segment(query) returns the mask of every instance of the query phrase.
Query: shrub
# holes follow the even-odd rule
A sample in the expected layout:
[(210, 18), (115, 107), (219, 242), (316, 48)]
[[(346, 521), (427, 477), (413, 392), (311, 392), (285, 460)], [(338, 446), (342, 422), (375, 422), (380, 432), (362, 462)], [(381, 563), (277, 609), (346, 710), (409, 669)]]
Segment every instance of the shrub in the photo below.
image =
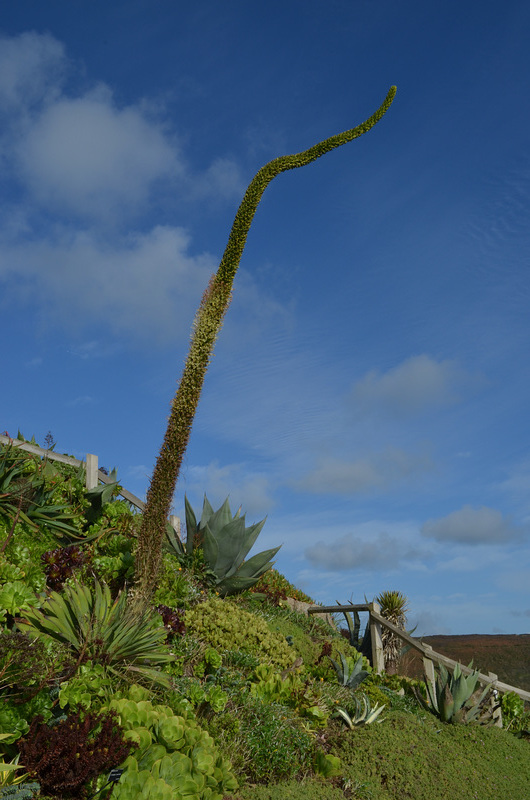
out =
[(218, 650), (238, 650), (259, 656), (260, 660), (271, 664), (281, 669), (285, 669), (294, 663), (296, 655), (282, 636), (276, 635), (270, 631), (265, 621), (246, 611), (229, 601), (214, 597), (185, 612), (185, 623), (189, 631), (195, 636), (202, 639)]

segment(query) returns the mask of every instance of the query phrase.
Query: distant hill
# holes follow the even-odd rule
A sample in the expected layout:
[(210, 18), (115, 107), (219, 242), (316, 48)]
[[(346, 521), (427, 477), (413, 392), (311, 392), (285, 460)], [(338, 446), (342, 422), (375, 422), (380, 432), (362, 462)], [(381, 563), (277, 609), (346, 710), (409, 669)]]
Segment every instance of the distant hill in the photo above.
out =
[[(491, 671), (497, 675), (500, 681), (530, 691), (530, 634), (508, 635), (491, 635), (471, 634), (469, 635), (445, 635), (423, 636), (419, 640), (429, 645), (436, 651), (466, 665), (473, 661), (473, 666), (484, 673)], [(404, 658), (404, 671), (412, 677), (422, 677), (422, 664), (421, 657), (414, 657), (410, 651)]]

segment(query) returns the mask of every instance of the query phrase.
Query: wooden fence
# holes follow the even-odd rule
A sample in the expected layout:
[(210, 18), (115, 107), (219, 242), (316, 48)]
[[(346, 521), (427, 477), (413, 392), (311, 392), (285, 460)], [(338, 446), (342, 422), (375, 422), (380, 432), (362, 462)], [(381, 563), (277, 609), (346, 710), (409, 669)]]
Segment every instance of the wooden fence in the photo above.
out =
[[(396, 635), (408, 646), (421, 654), (426, 678), (434, 688), (435, 680), (435, 674), (434, 663), (442, 664), (452, 672), (458, 662), (433, 650), (431, 646), (413, 638), (407, 633), (383, 617), (378, 603), (373, 603), (326, 606), (313, 606), (308, 609), (308, 614), (320, 614), (353, 611), (362, 612), (366, 610), (369, 614), (369, 628), (371, 636), (372, 656), (372, 665), (375, 672), (380, 673), (384, 672), (384, 659), (382, 635), (382, 627), (386, 628)], [(514, 692), (526, 702), (530, 702), (530, 692), (499, 681), (497, 675), (489, 671), (487, 675), (479, 672), (478, 677), (479, 682), (485, 685), (492, 684), (492, 689), (501, 694)], [(466, 666), (460, 664), (461, 671), (468, 676), (474, 671)], [(502, 719), (499, 714), (496, 723), (502, 725)]]
[[(11, 445), (35, 455), (72, 466), (78, 468), (82, 466), (85, 470), (85, 485), (87, 490), (97, 487), (99, 482), (109, 484), (113, 482), (106, 473), (99, 469), (98, 462), (98, 456), (90, 453), (86, 454), (86, 459), (83, 461), (67, 455), (55, 453), (54, 451), (41, 448), (28, 442), (15, 439), (0, 434), (0, 444)], [(120, 487), (119, 495), (141, 511), (145, 509), (145, 502), (127, 490)], [(170, 515), (169, 520), (179, 537), (181, 533), (180, 519), (174, 515)]]

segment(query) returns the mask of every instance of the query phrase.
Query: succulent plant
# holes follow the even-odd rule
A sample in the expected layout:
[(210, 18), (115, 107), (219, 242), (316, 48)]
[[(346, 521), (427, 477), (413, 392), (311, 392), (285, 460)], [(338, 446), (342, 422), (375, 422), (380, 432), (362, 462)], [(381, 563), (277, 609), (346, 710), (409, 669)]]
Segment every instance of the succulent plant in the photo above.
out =
[(210, 571), (216, 589), (222, 596), (237, 593), (250, 587), (273, 565), (271, 560), (278, 551), (280, 547), (273, 548), (257, 554), (245, 561), (246, 556), (254, 544), (266, 521), (264, 520), (248, 527), (245, 526), (245, 516), (240, 516), (240, 509), (233, 517), (230, 509), (228, 497), (219, 509), (215, 512), (205, 495), (201, 519), (198, 523), (194, 512), (187, 498), (185, 500), (187, 537), (186, 546), (186, 554), (191, 556), (196, 549), (202, 549), (206, 569)]
[(355, 690), (369, 674), (367, 670), (362, 669), (363, 663), (363, 657), (360, 652), (356, 659), (347, 658), (340, 652), (341, 665), (336, 661), (330, 657), (332, 663), (336, 673), (339, 683), (343, 686)]
[(356, 710), (352, 718), (344, 708), (338, 708), (337, 712), (343, 719), (351, 730), (356, 726), (372, 724), (376, 721), (379, 723), (383, 721), (379, 716), (386, 706), (377, 704), (372, 708), (369, 698), (363, 693), (360, 698), (354, 697)]
[(479, 678), (476, 669), (467, 676), (462, 673), (461, 667), (458, 663), (451, 675), (443, 665), (440, 665), (434, 687), (426, 677), (425, 682), (428, 700), (418, 690), (414, 689), (416, 697), (421, 705), (444, 722), (451, 723), (466, 723), (478, 718), (482, 703), (491, 688), (489, 683), (477, 699), (472, 700)]

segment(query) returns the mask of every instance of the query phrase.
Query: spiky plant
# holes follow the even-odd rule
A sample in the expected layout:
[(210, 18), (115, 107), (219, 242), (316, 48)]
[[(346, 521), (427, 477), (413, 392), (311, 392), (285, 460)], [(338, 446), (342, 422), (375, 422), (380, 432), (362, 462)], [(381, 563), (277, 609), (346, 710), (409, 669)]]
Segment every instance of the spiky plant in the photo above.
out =
[[(406, 596), (396, 590), (389, 590), (381, 593), (375, 599), (381, 608), (381, 615), (390, 622), (405, 631), (406, 618), (406, 614), (408, 610)], [(395, 674), (397, 670), (402, 646), (401, 641), (397, 635), (391, 631), (383, 627), (382, 634), (383, 647), (385, 666), (385, 671), (390, 674)]]
[(178, 388), (172, 404), (166, 432), (149, 486), (136, 554), (136, 581), (134, 606), (138, 609), (149, 600), (154, 589), (161, 561), (162, 543), (169, 511), (183, 457), (187, 446), (204, 379), (231, 296), (232, 286), (256, 209), (267, 186), (280, 173), (309, 164), (328, 152), (366, 133), (383, 117), (394, 99), (396, 87), (391, 87), (383, 103), (375, 113), (360, 125), (329, 138), (300, 153), (278, 157), (261, 168), (250, 183), (236, 214), (227, 245), (217, 272), (211, 279), (202, 299), (194, 322), (189, 352)]

